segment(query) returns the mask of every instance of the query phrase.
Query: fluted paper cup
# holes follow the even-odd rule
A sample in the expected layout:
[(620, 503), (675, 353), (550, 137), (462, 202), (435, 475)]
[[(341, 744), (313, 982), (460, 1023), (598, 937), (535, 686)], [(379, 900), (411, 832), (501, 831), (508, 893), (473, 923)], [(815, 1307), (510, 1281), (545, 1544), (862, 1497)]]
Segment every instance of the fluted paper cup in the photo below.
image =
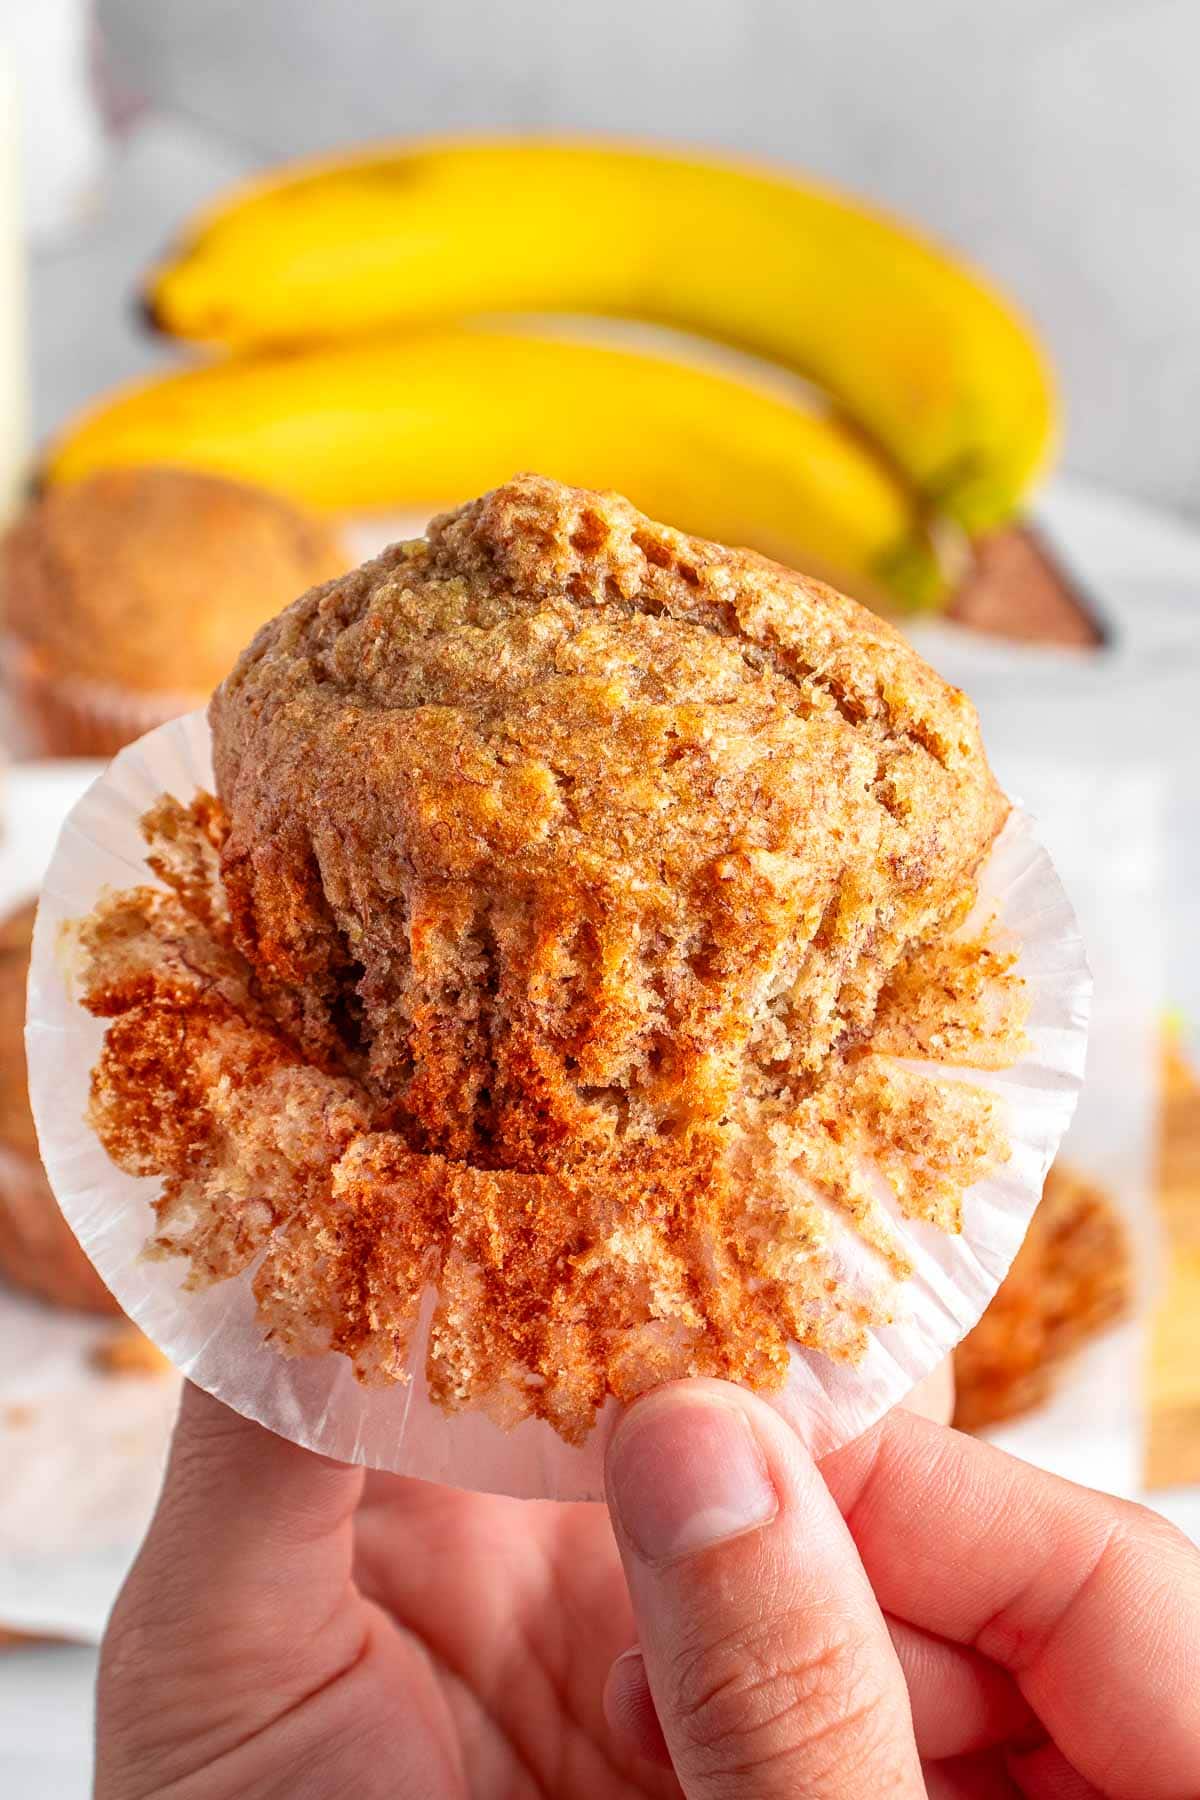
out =
[[(603, 1453), (618, 1407), (610, 1400), (585, 1443), (571, 1448), (542, 1420), (526, 1419), (508, 1431), (477, 1411), (444, 1414), (429, 1397), (424, 1374), (426, 1341), (435, 1295), (429, 1291), (410, 1347), (408, 1381), (385, 1388), (361, 1386), (341, 1354), (289, 1359), (265, 1342), (250, 1286), (261, 1257), (238, 1276), (200, 1291), (184, 1291), (185, 1261), (147, 1260), (142, 1250), (155, 1228), (156, 1179), (129, 1177), (114, 1166), (86, 1121), (90, 1080), (106, 1027), (83, 1009), (74, 993), (62, 927), (88, 914), (106, 891), (148, 882), (139, 819), (164, 792), (185, 803), (213, 783), (206, 717), (197, 712), (161, 727), (123, 751), (69, 815), (45, 882), (34, 942), (27, 1035), (31, 1093), (46, 1168), (63, 1212), (122, 1307), (184, 1374), (230, 1406), (290, 1439), (335, 1458), (469, 1488), (524, 1497), (589, 1498), (601, 1495)], [(867, 1353), (856, 1367), (834, 1362), (814, 1351), (794, 1346), (786, 1385), (767, 1398), (818, 1456), (861, 1434), (937, 1365), (979, 1317), (1015, 1255), (1076, 1102), (1084, 1064), (1091, 980), (1072, 910), (1029, 818), (1016, 809), (981, 869), (977, 910), (963, 930), (993, 917), (1006, 943), (1015, 947), (1029, 1005), (1025, 1052), (1012, 1067), (996, 1072), (924, 1062), (939, 1080), (971, 1083), (998, 1096), (1011, 1148), (1008, 1160), (964, 1195), (964, 1230), (956, 1236), (894, 1212), (892, 1220), (916, 1273), (898, 1289), (895, 1322), (872, 1332)], [(864, 1250), (847, 1229), (842, 1250), (848, 1277)]]
[(200, 697), (195, 691), (142, 691), (113, 682), (48, 671), (36, 649), (11, 634), (0, 637), (0, 667), (19, 752), (33, 758), (107, 758), (162, 723), (192, 710)]

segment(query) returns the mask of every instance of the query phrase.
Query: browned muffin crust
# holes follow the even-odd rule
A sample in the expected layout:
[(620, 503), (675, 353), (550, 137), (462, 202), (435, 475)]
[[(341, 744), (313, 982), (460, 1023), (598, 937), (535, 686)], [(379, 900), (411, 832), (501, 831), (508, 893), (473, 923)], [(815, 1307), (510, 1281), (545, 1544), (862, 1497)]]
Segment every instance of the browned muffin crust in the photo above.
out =
[(300, 994), (298, 1028), (311, 1052), (354, 1067), (381, 1098), (402, 1100), (438, 1151), (506, 1166), (578, 1158), (621, 1137), (658, 1136), (666, 1122), (721, 1118), (745, 1089), (785, 1095), (871, 1020), (881, 981), (909, 947), (960, 914), (1007, 808), (984, 759), (975, 711), (878, 618), (817, 582), (649, 523), (625, 501), (526, 477), (433, 524), (428, 540), (402, 545), (266, 626), (212, 704), (215, 768), (232, 829), (222, 862), (239, 944), (267, 986)]
[(206, 695), (228, 672), (251, 632), (304, 590), (346, 570), (349, 558), (332, 526), (275, 495), (224, 479), (185, 470), (146, 468), (105, 471), (71, 487), (52, 490), (28, 508), (4, 538), (0, 553), (0, 596), (6, 629), (44, 674), (148, 692)]
[(263, 629), (211, 705), (219, 804), (159, 808), (147, 824), (154, 864), (176, 893), (117, 896), (85, 926), (88, 1004), (115, 1021), (94, 1080), (93, 1120), (122, 1167), (165, 1175), (157, 1247), (191, 1255), (194, 1282), (226, 1278), (267, 1248), (254, 1288), (273, 1342), (291, 1352), (343, 1349), (364, 1379), (403, 1380), (422, 1291), (438, 1288), (425, 1373), (443, 1405), (482, 1404), (505, 1419), (535, 1412), (578, 1439), (608, 1392), (624, 1398), (671, 1374), (707, 1373), (778, 1386), (792, 1341), (855, 1360), (910, 1266), (874, 1183), (889, 1183), (901, 1213), (959, 1230), (963, 1191), (1008, 1153), (997, 1103), (975, 1086), (940, 1081), (899, 1056), (999, 1067), (1019, 1054), (1023, 1000), (1011, 953), (981, 939), (949, 944), (1007, 808), (984, 760), (974, 711), (877, 618), (818, 583), (650, 523), (624, 501), (524, 476), (298, 604)]

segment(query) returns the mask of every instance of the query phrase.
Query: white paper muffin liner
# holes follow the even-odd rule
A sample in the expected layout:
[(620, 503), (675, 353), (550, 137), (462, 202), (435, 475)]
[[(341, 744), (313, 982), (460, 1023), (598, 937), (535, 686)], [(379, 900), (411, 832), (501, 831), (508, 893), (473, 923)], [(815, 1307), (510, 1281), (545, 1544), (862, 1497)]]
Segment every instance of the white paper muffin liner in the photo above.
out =
[[(140, 1253), (153, 1228), (157, 1180), (127, 1176), (114, 1166), (85, 1120), (91, 1077), (106, 1025), (85, 1012), (73, 992), (59, 927), (89, 913), (104, 892), (150, 881), (138, 820), (164, 791), (184, 802), (212, 783), (209, 733), (203, 712), (161, 726), (121, 753), (68, 816), (47, 875), (34, 940), (27, 1033), (31, 1096), (46, 1168), (63, 1212), (125, 1311), (187, 1377), (237, 1410), (302, 1445), (339, 1459), (482, 1491), (566, 1500), (601, 1496), (603, 1453), (618, 1408), (610, 1401), (584, 1445), (569, 1448), (545, 1421), (527, 1419), (508, 1432), (475, 1410), (447, 1415), (429, 1399), (423, 1375), (426, 1335), (434, 1297), (428, 1294), (410, 1354), (408, 1383), (382, 1389), (359, 1386), (344, 1355), (288, 1359), (264, 1343), (250, 1286), (258, 1263), (231, 1280), (196, 1293), (184, 1292), (185, 1260), (147, 1261)], [(816, 1455), (826, 1454), (863, 1432), (936, 1366), (978, 1318), (1010, 1266), (1074, 1108), (1083, 1073), (1091, 983), (1074, 914), (1027, 816), (1015, 809), (983, 868), (974, 923), (992, 916), (1015, 946), (1030, 1000), (1027, 1053), (1011, 1069), (994, 1073), (936, 1065), (942, 1079), (970, 1081), (1001, 1096), (1011, 1148), (1009, 1161), (966, 1193), (961, 1236), (892, 1214), (917, 1272), (901, 1289), (898, 1321), (873, 1333), (867, 1356), (853, 1369), (796, 1347), (786, 1388), (769, 1398)]]

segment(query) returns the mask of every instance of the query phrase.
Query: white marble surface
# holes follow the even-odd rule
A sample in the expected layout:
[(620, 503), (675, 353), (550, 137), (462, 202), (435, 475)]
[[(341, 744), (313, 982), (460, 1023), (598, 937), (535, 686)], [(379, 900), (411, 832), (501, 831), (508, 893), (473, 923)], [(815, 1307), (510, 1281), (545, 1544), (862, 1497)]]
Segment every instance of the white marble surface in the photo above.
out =
[(92, 1648), (54, 1645), (0, 1651), (0, 1794), (7, 1800), (86, 1800), (91, 1791), (92, 1703), (97, 1654)]
[(971, 255), (1009, 286), (1046, 332), (1067, 396), (1067, 465), (1119, 489), (1200, 511), (1200, 239), (1196, 231), (1200, 114), (1194, 95), (1200, 56), (1200, 7), (1192, 0), (1010, 0), (986, 7), (957, 0), (839, 0), (833, 7), (802, 0), (528, 0), (440, 0), (436, 7), (408, 0), (99, 0), (110, 68), (121, 84), (219, 134), (252, 161), (397, 132), (546, 128), (640, 133), (750, 149), (787, 159), (901, 211)]

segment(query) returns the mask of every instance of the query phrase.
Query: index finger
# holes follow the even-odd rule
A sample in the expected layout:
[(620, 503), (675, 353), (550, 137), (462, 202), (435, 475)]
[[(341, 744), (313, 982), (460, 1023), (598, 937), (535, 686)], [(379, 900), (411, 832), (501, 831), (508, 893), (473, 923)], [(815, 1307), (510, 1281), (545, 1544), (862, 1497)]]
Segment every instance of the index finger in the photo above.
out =
[(851, 1530), (883, 1610), (942, 1637), (973, 1646), (1010, 1672), (1060, 1749), (1080, 1773), (1106, 1794), (1131, 1800), (1193, 1800), (1200, 1791), (1200, 1553), (1152, 1512), (1055, 1478), (979, 1442), (899, 1410), (866, 1438), (825, 1461), (821, 1470)]

